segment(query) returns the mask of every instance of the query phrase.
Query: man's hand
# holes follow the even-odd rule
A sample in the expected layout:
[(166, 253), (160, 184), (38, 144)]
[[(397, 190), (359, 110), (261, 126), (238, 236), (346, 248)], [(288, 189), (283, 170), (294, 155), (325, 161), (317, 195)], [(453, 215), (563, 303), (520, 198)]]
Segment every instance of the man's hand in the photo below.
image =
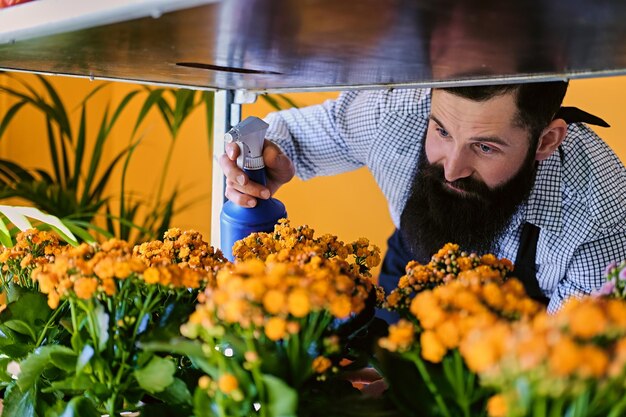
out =
[(219, 158), (219, 162), (226, 178), (226, 187), (225, 196), (234, 203), (246, 207), (254, 207), (256, 204), (256, 198), (269, 199), (278, 189), (278, 188), (292, 179), (295, 173), (295, 169), (291, 160), (282, 152), (278, 146), (267, 140), (264, 141), (263, 158), (265, 163), (267, 186), (263, 186), (254, 182), (249, 180), (248, 176), (237, 166), (236, 161), (240, 151), (238, 146), (233, 143), (226, 144), (225, 149), (225, 153)]

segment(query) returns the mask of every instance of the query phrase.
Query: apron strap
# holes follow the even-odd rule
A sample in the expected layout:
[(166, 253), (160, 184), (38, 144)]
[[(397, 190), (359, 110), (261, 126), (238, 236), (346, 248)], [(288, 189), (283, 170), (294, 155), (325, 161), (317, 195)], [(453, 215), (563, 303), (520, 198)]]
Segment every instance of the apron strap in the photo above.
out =
[(536, 226), (530, 223), (526, 222), (523, 227), (518, 252), (517, 252), (513, 276), (518, 278), (522, 282), (529, 297), (546, 305), (548, 304), (549, 300), (540, 289), (536, 275), (536, 252), (540, 229)]
[(580, 122), (599, 126), (604, 127), (611, 127), (608, 123), (602, 119), (594, 115), (584, 111), (576, 107), (561, 107), (555, 115), (554, 119), (563, 119), (567, 124), (576, 123)]

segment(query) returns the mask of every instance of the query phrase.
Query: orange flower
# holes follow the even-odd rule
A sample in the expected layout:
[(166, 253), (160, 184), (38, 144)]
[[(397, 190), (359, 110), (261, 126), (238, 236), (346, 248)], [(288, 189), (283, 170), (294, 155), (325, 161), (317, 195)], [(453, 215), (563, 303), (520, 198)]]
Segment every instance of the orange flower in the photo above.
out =
[(506, 417), (508, 412), (508, 406), (506, 401), (504, 397), (500, 394), (492, 396), (488, 401), (487, 406), (488, 417)]
[(128, 262), (123, 261), (121, 262), (115, 262), (113, 266), (114, 272), (114, 276), (119, 279), (123, 279), (128, 277), (131, 273), (132, 271), (130, 266)]
[(599, 306), (588, 302), (584, 302), (579, 304), (569, 313), (568, 322), (572, 335), (576, 337), (580, 337), (585, 339), (589, 339), (601, 334), (607, 329), (607, 318)]
[(286, 334), (286, 323), (284, 319), (280, 317), (272, 317), (268, 319), (265, 325), (265, 333), (268, 338), (275, 341), (284, 338)]
[(301, 289), (294, 289), (288, 296), (287, 302), (289, 311), (293, 316), (301, 318), (307, 315), (310, 311), (310, 303), (309, 299), (308, 294), (305, 290)]
[(596, 346), (588, 345), (581, 348), (581, 353), (582, 359), (580, 365), (580, 372), (582, 376), (590, 376), (596, 378), (602, 377), (606, 372), (609, 365), (609, 359), (607, 353), (602, 349)]
[(447, 349), (452, 349), (458, 347), (459, 342), (460, 338), (459, 330), (455, 324), (450, 321), (445, 321), (435, 328), (434, 330), (437, 337), (443, 344)]
[(410, 348), (413, 342), (415, 333), (415, 326), (409, 321), (401, 318), (397, 323), (389, 325), (388, 336), (379, 340), (379, 345), (384, 348), (390, 351), (405, 351)]
[(321, 374), (325, 372), (331, 367), (332, 363), (329, 359), (323, 356), (319, 356), (314, 359), (312, 364), (312, 368), (315, 373)]
[(431, 362), (435, 363), (439, 363), (443, 358), (447, 352), (447, 350), (441, 342), (433, 331), (427, 330), (422, 333), (420, 337), (421, 347), (422, 349), (421, 354), (423, 358)]
[(52, 291), (48, 293), (48, 299), (47, 303), (50, 308), (54, 310), (58, 307), (60, 299), (59, 295), (56, 291)]
[(349, 316), (351, 312), (352, 305), (350, 300), (347, 296), (343, 295), (339, 295), (339, 296), (332, 300), (330, 307), (330, 312), (336, 317), (341, 319)]
[(160, 278), (160, 273), (158, 269), (154, 267), (149, 267), (144, 271), (143, 276), (144, 281), (149, 284), (155, 284), (159, 282)]
[(285, 295), (281, 291), (277, 290), (270, 290), (263, 296), (263, 305), (266, 311), (271, 314), (278, 314), (283, 308), (285, 301)]
[(84, 299), (88, 299), (92, 297), (97, 289), (98, 283), (97, 279), (93, 278), (78, 278), (74, 284), (74, 291), (79, 298)]
[(238, 388), (238, 381), (236, 377), (231, 374), (223, 374), (218, 380), (218, 386), (219, 390), (225, 394), (229, 394)]
[(421, 325), (424, 329), (433, 329), (444, 319), (445, 314), (439, 306), (435, 297), (432, 291), (424, 291), (416, 296), (411, 303), (410, 310), (418, 319)]
[(550, 368), (559, 376), (567, 376), (572, 374), (577, 369), (581, 362), (581, 353), (579, 348), (569, 337), (561, 337), (555, 345), (549, 359)]

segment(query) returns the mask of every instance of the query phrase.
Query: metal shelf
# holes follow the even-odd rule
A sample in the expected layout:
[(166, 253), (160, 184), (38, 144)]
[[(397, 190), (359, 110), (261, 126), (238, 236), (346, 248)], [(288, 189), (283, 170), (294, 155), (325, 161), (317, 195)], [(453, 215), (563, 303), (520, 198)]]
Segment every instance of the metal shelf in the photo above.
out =
[(481, 0), (225, 0), (220, 2), (196, 0), (120, 0), (101, 2), (78, 0), (40, 0), (0, 10), (0, 69), (220, 90), (281, 91), (336, 90), (351, 88), (430, 86), (533, 81), (626, 74), (626, 4), (623, 0), (578, 1), (574, 0)]

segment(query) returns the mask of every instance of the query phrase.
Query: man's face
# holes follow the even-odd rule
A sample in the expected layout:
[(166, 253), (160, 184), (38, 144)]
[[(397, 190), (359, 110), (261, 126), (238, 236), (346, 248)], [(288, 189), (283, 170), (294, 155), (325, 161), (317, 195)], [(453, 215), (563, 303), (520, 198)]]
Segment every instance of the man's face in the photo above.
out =
[(531, 149), (529, 131), (515, 125), (516, 108), (513, 94), (499, 96), (483, 102), (474, 102), (443, 91), (433, 90), (431, 116), (424, 146), (410, 195), (401, 218), (401, 228), (405, 239), (413, 251), (416, 259), (425, 262), (446, 242), (457, 242), (464, 250), (482, 252), (496, 249), (494, 244), (504, 231), (520, 204), (528, 198), (534, 182), (535, 152)]
[(426, 157), (429, 163), (443, 166), (447, 186), (452, 192), (463, 193), (455, 184), (469, 178), (481, 182), (491, 189), (506, 183), (519, 171), (528, 153), (530, 144), (528, 130), (515, 125), (514, 120), (516, 112), (515, 98), (512, 93), (495, 97), (483, 102), (477, 102), (456, 96), (441, 90), (433, 90), (431, 113), (425, 144)]

